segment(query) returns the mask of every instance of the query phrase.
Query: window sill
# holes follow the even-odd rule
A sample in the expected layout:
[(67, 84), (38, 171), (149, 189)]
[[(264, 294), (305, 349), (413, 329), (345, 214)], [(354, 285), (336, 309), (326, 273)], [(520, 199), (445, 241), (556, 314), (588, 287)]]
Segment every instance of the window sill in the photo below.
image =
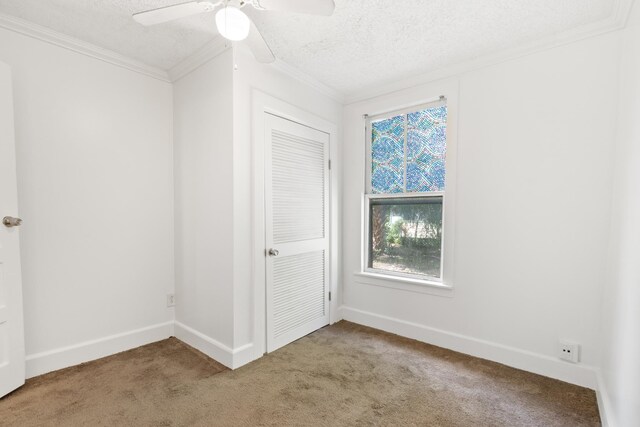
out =
[(416, 279), (375, 273), (374, 272), (355, 272), (354, 276), (357, 283), (407, 291), (446, 297), (453, 297), (453, 287), (439, 282)]

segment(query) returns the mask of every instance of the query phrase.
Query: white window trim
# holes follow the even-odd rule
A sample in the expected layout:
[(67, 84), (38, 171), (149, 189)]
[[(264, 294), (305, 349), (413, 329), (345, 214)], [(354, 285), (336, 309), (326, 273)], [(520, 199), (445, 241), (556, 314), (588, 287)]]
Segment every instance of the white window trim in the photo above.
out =
[[(453, 277), (455, 210), (457, 147), (457, 90), (421, 102), (417, 102), (411, 106), (404, 105), (400, 108), (390, 109), (384, 112), (369, 116), (365, 116), (365, 165), (364, 188), (362, 200), (362, 219), (361, 266), (360, 271), (354, 274), (358, 283), (385, 287), (444, 296), (452, 296), (454, 278)], [(379, 119), (403, 114), (438, 105), (447, 104), (447, 155), (445, 163), (445, 192), (381, 194), (371, 194), (371, 131), (370, 122)], [(373, 198), (392, 198), (425, 197), (443, 196), (443, 221), (441, 269), (441, 278), (438, 280), (368, 268), (369, 220), (369, 201)]]
[(365, 272), (354, 272), (354, 282), (361, 284), (398, 290), (432, 295), (444, 297), (453, 297), (454, 291), (453, 287), (439, 283), (415, 279), (395, 277), (384, 274), (380, 274)]

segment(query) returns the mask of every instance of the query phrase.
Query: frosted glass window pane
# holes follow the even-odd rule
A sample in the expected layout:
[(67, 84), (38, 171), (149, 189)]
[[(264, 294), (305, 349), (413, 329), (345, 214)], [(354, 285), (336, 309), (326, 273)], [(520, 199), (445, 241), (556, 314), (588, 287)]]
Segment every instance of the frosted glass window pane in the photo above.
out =
[(408, 192), (437, 192), (445, 190), (446, 134), (447, 107), (443, 105), (371, 122), (371, 194), (388, 194)]
[(442, 106), (407, 114), (407, 172), (406, 192), (415, 192), (444, 191), (445, 187), (446, 130), (446, 121), (447, 111), (446, 106)]
[(371, 189), (372, 193), (398, 193), (404, 191), (404, 160), (405, 140), (404, 136), (405, 116), (401, 115), (378, 121), (372, 123), (372, 145), (371, 150), (372, 154), (371, 171)]

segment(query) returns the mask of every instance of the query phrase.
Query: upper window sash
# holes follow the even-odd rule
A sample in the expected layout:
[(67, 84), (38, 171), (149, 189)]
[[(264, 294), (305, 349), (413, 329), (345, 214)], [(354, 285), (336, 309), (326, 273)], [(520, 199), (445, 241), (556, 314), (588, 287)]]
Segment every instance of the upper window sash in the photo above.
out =
[[(423, 193), (432, 193), (432, 191), (425, 192), (411, 191), (407, 191), (407, 148), (408, 114), (415, 113), (428, 109), (436, 108), (447, 105), (447, 99), (442, 95), (438, 100), (392, 111), (365, 117), (366, 149), (365, 193), (373, 195), (393, 194), (397, 195)], [(401, 191), (390, 193), (373, 193), (372, 184), (372, 172), (373, 154), (372, 149), (373, 123), (392, 118), (399, 116), (403, 116), (403, 162), (402, 167), (403, 173), (402, 186)]]

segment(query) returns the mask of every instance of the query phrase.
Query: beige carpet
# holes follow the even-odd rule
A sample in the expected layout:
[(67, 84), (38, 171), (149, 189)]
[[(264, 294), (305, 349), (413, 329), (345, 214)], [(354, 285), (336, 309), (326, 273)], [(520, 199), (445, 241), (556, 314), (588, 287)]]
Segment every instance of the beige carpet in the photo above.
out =
[(29, 380), (25, 386), (0, 401), (0, 424), (10, 426), (55, 425), (60, 426), (188, 426), (260, 426), (264, 425), (331, 426), (600, 426), (595, 396), (593, 391), (346, 322), (341, 322), (312, 334), (236, 371), (231, 371), (173, 338), (82, 365), (55, 372)]

